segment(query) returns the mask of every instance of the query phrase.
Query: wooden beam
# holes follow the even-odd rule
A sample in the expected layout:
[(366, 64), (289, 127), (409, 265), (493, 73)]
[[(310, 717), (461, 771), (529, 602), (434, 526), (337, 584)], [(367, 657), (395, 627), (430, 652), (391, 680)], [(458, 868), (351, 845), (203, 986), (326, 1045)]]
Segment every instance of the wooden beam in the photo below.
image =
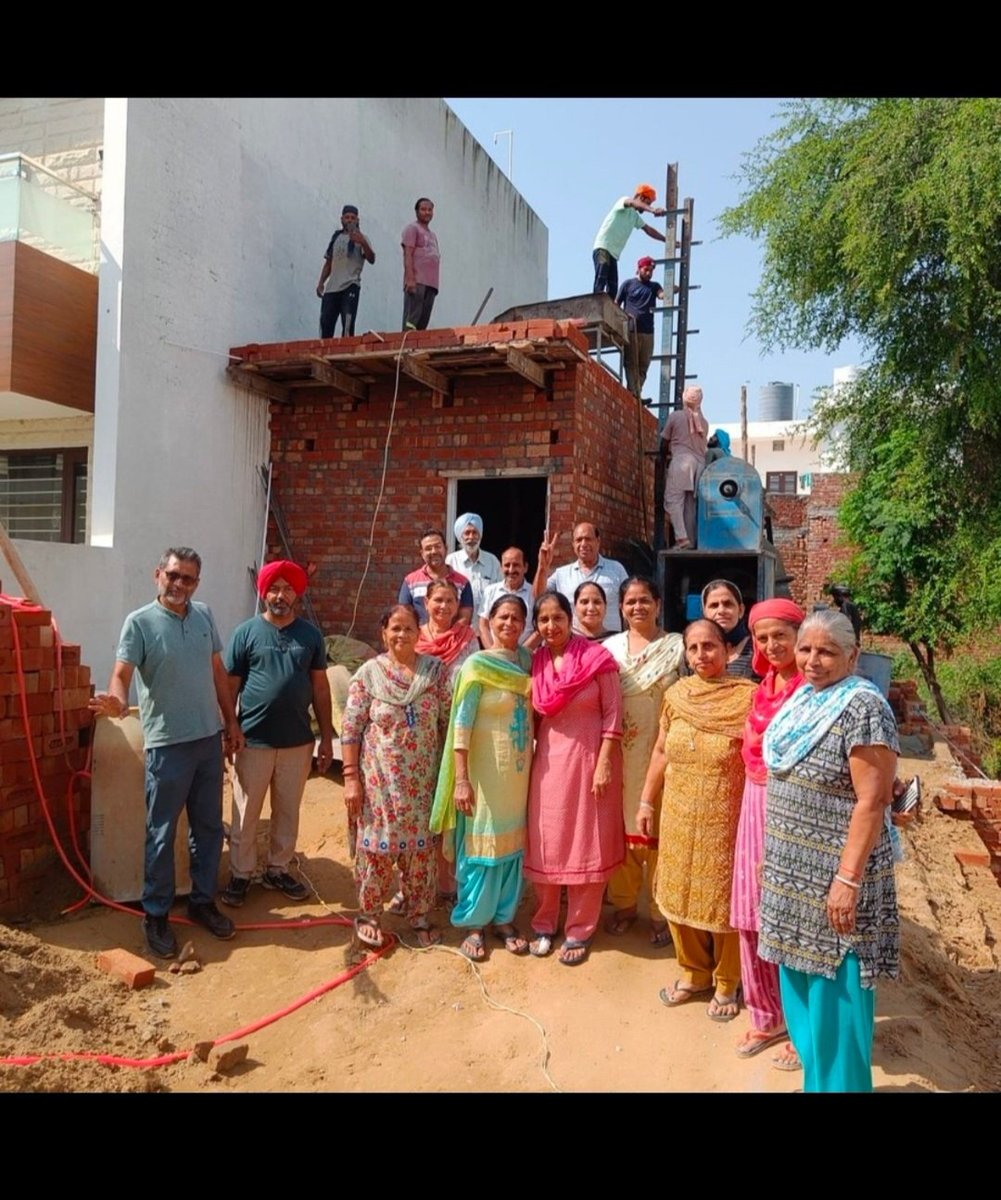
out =
[(401, 369), (406, 375), (436, 392), (446, 396), (450, 395), (450, 381), (446, 376), (428, 366), (425, 362), (416, 359), (413, 355), (404, 353), (401, 364)]
[(359, 400), (367, 400), (368, 390), (366, 386), (355, 378), (333, 366), (321, 358), (315, 357), (311, 363), (311, 374), (313, 378)]
[(541, 389), (546, 388), (546, 376), (544, 370), (524, 353), (508, 344), (498, 343), (494, 347), (505, 360), (510, 369)]
[(227, 375), (238, 385), (265, 396), (270, 399), (280, 403), (289, 403), (290, 389), (287, 385), (269, 379), (259, 374), (251, 367), (246, 367), (230, 364), (226, 369)]

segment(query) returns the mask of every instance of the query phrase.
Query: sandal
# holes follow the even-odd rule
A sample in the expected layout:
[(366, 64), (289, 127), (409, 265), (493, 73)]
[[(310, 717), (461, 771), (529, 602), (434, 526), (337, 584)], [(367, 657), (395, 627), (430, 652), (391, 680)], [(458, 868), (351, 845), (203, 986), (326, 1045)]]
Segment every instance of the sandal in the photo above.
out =
[(520, 934), (516, 927), (511, 923), (500, 926), (494, 926), (493, 933), (504, 945), (505, 950), (517, 956), (523, 955), (529, 951), (529, 944)]
[(605, 932), (614, 936), (621, 936), (628, 932), (636, 921), (638, 915), (635, 908), (624, 910), (617, 910), (610, 915), (604, 925)]
[(411, 927), (417, 935), (418, 941), (420, 948), (430, 948), (439, 944), (442, 940), (440, 931), (426, 922)]
[(408, 907), (406, 899), (402, 892), (398, 891), (393, 897), (388, 906), (388, 912), (395, 916), (406, 916)]
[(385, 939), (378, 921), (375, 917), (360, 915), (354, 919), (354, 928), (357, 939), (365, 945), (375, 949), (381, 949), (385, 943)]
[(673, 946), (673, 940), (668, 923), (666, 921), (661, 923), (655, 923), (651, 922), (649, 940), (652, 947), (661, 948)]
[(771, 1032), (750, 1029), (738, 1043), (735, 1051), (738, 1057), (746, 1059), (753, 1057), (770, 1047), (789, 1038), (785, 1028)]
[(532, 956), (539, 957), (546, 957), (551, 953), (553, 946), (554, 935), (549, 933), (541, 933), (534, 931), (534, 936), (529, 945), (529, 952)]
[(771, 1064), (777, 1069), (785, 1071), (794, 1071), (801, 1070), (803, 1065), (795, 1048), (791, 1042), (787, 1041), (781, 1051), (772, 1057)]
[(739, 1015), (740, 1007), (740, 992), (739, 990), (731, 996), (722, 996), (714, 994), (707, 1009), (707, 1014), (710, 1019), (719, 1022), (728, 1022), (734, 1019)]
[(475, 962), (483, 961), (486, 957), (486, 953), (482, 931), (474, 930), (467, 934), (460, 946), (460, 952), (469, 960)]
[[(584, 941), (567, 937), (563, 943), (558, 960), (562, 965), (573, 966), (580, 965), (585, 962), (589, 954), (591, 944), (590, 940)], [(568, 952), (574, 957), (567, 957)]]
[(679, 1006), (701, 997), (711, 994), (714, 990), (711, 986), (699, 989), (682, 986), (682, 982), (679, 978), (670, 988), (662, 988), (659, 993), (659, 997), (662, 1003), (669, 1007)]

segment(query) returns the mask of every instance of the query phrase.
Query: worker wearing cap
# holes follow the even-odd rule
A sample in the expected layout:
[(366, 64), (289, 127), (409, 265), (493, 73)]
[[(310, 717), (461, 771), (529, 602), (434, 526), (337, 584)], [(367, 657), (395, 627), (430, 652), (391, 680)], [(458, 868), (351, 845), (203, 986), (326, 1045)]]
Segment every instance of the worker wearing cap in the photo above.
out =
[(235, 628), (223, 657), (233, 701), (239, 696), (239, 718), (246, 744), (234, 757), (232, 818), (230, 833), (230, 880), (220, 899), (232, 908), (243, 904), (257, 868), (257, 829), (265, 795), (270, 791), (270, 843), (262, 885), (295, 900), (304, 900), (310, 892), (289, 870), (297, 839), (301, 801), (312, 760), (315, 739), (310, 720), (311, 704), (321, 733), (316, 765), (321, 775), (331, 764), (333, 734), (330, 691), (326, 670), (326, 647), (319, 629), (295, 614), (296, 601), (307, 590), (308, 574), (293, 561), (281, 560), (265, 564), (258, 577), (258, 589), (265, 611)]
[(618, 292), (616, 302), (630, 318), (630, 352), (626, 356), (626, 371), (627, 387), (637, 398), (641, 396), (654, 348), (654, 312), (657, 300), (664, 297), (663, 288), (651, 278), (655, 264), (653, 258), (646, 256), (638, 260), (636, 277), (624, 282)]
[(656, 190), (649, 183), (641, 183), (637, 187), (633, 197), (624, 196), (619, 199), (605, 218), (594, 241), (593, 258), (595, 273), (593, 293), (606, 292), (615, 300), (618, 290), (618, 261), (624, 250), (630, 234), (637, 229), (641, 229), (649, 236), (662, 242), (666, 240), (664, 234), (642, 220), (641, 214), (648, 213), (657, 217), (665, 217), (667, 209), (653, 207), (656, 197)]
[(341, 228), (335, 231), (326, 249), (316, 292), (321, 299), (320, 334), (322, 338), (334, 337), (339, 317), (342, 325), (342, 337), (354, 336), (356, 317), (360, 295), (361, 274), (365, 263), (375, 264), (375, 253), (359, 226), (359, 210), (355, 205), (347, 204), (342, 209)]

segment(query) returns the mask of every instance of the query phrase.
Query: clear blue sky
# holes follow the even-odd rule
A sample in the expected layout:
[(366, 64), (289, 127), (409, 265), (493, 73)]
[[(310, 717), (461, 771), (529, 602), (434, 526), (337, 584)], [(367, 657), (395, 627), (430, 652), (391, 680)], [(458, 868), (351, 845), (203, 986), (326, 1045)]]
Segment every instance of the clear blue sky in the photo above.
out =
[[(806, 415), (816, 388), (831, 384), (833, 367), (863, 361), (860, 344), (847, 341), (836, 354), (790, 352), (764, 354), (756, 338), (746, 332), (752, 296), (760, 278), (760, 246), (746, 238), (720, 238), (717, 219), (721, 211), (739, 199), (738, 171), (742, 155), (777, 126), (780, 99), (460, 99), (448, 97), (446, 102), (507, 174), (509, 137), (493, 140), (496, 132), (513, 128), (513, 183), (549, 229), (549, 299), (589, 292), (593, 281), (591, 246), (601, 221), (619, 196), (632, 193), (639, 182), (651, 182), (663, 201), (667, 163), (678, 163), (680, 199), (694, 199), (694, 237), (704, 244), (693, 249), (691, 281), (701, 287), (691, 293), (689, 325), (701, 331), (689, 339), (687, 371), (696, 374), (705, 392), (704, 410), (711, 421), (738, 421), (740, 384), (748, 384), (748, 417), (756, 421), (760, 386), (776, 380), (799, 385), (799, 416)], [(632, 235), (620, 264), (620, 280), (634, 274), (636, 260), (644, 254), (661, 257), (664, 247), (639, 231)], [(646, 394), (656, 396), (655, 363), (648, 376)]]

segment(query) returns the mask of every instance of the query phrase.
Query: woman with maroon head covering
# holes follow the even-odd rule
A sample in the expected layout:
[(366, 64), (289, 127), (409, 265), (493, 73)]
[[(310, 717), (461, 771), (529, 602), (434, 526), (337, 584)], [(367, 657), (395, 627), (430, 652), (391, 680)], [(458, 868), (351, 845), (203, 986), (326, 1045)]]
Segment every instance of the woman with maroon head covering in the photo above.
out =
[(738, 1042), (737, 1055), (746, 1059), (783, 1040), (787, 1043), (773, 1058), (774, 1066), (793, 1071), (802, 1065), (788, 1038), (781, 1002), (778, 967), (758, 957), (759, 908), (761, 895), (761, 868), (764, 840), (767, 768), (762, 757), (762, 742), (766, 729), (779, 710), (805, 681), (796, 664), (795, 650), (797, 633), (806, 613), (791, 600), (774, 597), (751, 607), (748, 622), (754, 641), (753, 671), (764, 678), (756, 692), (745, 724), (742, 754), (745, 766), (745, 784), (736, 842), (731, 903), (731, 924), (739, 931), (742, 984), (752, 1026)]

